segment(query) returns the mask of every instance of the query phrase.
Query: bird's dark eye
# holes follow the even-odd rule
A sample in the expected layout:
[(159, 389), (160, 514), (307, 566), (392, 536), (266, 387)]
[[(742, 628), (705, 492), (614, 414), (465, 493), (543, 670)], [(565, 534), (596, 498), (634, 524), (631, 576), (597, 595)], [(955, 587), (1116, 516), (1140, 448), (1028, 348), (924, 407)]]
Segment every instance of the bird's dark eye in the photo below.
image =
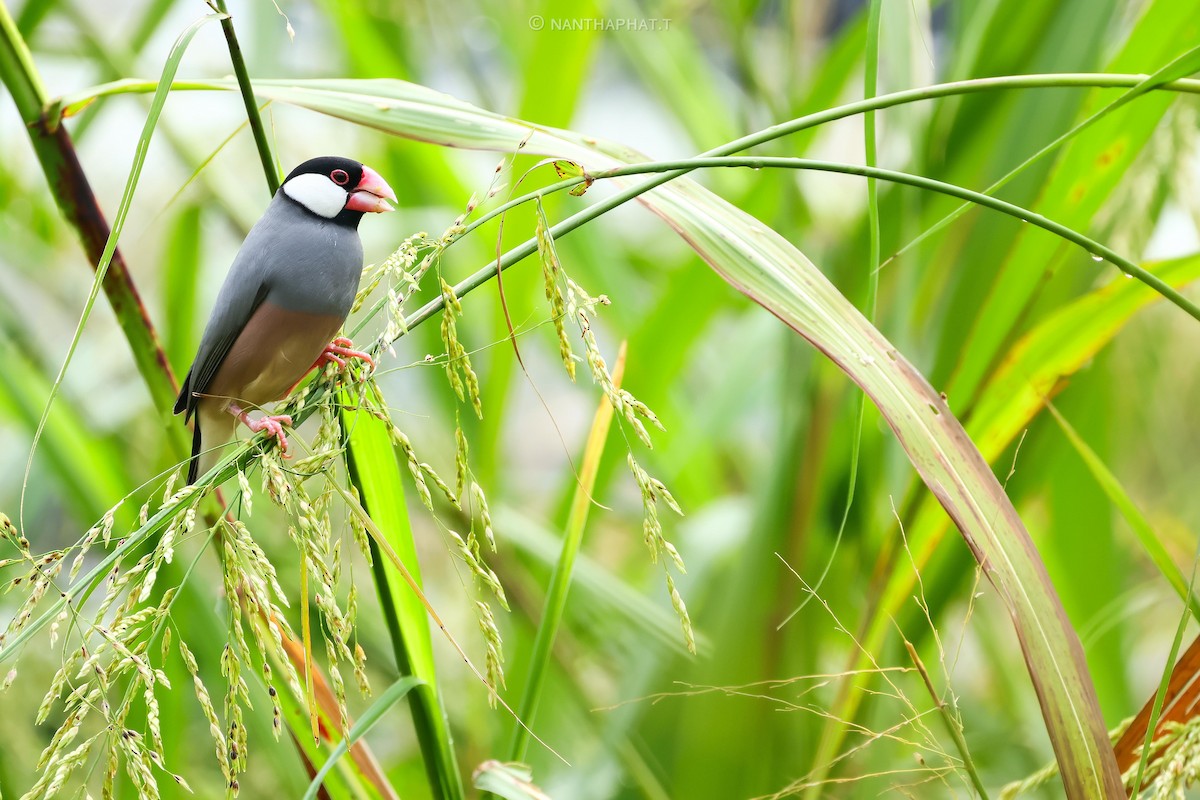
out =
[(349, 180), (349, 176), (346, 171), (339, 169), (335, 169), (330, 174), (331, 180), (338, 185), (343, 186), (347, 184)]

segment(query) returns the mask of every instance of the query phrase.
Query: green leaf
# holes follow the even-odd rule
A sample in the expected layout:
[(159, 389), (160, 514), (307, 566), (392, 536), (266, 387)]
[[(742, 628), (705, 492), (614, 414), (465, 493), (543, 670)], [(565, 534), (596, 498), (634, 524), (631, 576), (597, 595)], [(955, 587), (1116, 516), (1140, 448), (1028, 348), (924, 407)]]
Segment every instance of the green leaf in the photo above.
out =
[(317, 796), (326, 775), (348, 751), (350, 746), (354, 744), (375, 726), (391, 708), (399, 702), (414, 688), (424, 684), (422, 680), (413, 676), (406, 676), (399, 679), (383, 692), (359, 718), (350, 730), (349, 735), (336, 746), (309, 785), (302, 800), (314, 800)]
[(165, 349), (172, 364), (185, 366), (197, 350), (196, 307), (198, 277), (201, 272), (202, 239), (200, 234), (201, 222), (201, 207), (191, 204), (179, 215), (172, 226), (162, 260), (165, 277), (162, 291), (165, 310), (163, 332)]
[(1200, 600), (1191, 592), (1189, 583), (1160, 540), (1151, 525), (1116, 477), (1067, 420), (1051, 403), (1046, 406), (1098, 484), (1131, 528), (1152, 562), (1178, 595), (1196, 619), (1200, 621)]
[(557, 159), (552, 162), (553, 168), (560, 179), (584, 177), (584, 171), (580, 165), (572, 161), (561, 159)]
[[(123, 497), (132, 480), (120, 450), (111, 441), (97, 437), (87, 424), (86, 418), (74, 403), (62, 402), (43, 430), (43, 444), (47, 461), (52, 465), (57, 484), (51, 489), (54, 505), (65, 499), (74, 507), (77, 519), (88, 525)], [(34, 433), (49, 390), (49, 379), (0, 328), (0, 360), (5, 365), (0, 371), (0, 409), (8, 419)], [(118, 512), (119, 525), (128, 527), (135, 519), (135, 509), (126, 502)]]
[[(603, 396), (595, 413), (580, 464), (578, 480), (561, 546), (546, 595), (529, 662), (529, 669), (520, 703), (517, 708), (509, 752), (511, 759), (515, 761), (525, 758), (529, 740), (529, 724), (533, 726), (552, 655), (552, 648), (565, 610), (574, 568), (593, 501), (592, 493), (613, 417), (613, 405)], [(612, 369), (613, 387), (620, 388), (624, 370), (625, 350), (623, 345)]]
[[(1110, 342), (1136, 312), (1159, 298), (1140, 283), (1118, 279), (1057, 311), (1013, 347), (985, 387), (967, 425), (967, 432), (986, 460), (994, 463), (1045, 406), (1045, 398)], [(940, 565), (931, 570), (927, 562), (946, 533), (950, 522), (932, 499), (922, 500), (912, 523), (907, 526), (908, 549), (916, 555), (915, 566), (930, 585), (938, 580)], [(914, 570), (892, 570), (883, 589), (878, 606), (860, 639), (865, 650), (872, 653), (890, 630), (903, 605), (910, 600), (917, 585)], [(1200, 254), (1163, 263), (1146, 265), (1162, 279), (1179, 288), (1200, 277)], [(863, 694), (860, 687), (867, 679), (854, 677), (845, 691), (846, 705), (838, 708), (843, 717), (853, 717)]]
[[(1140, 283), (1118, 279), (1082, 297), (1049, 316), (1012, 348), (994, 371), (972, 410), (968, 432), (988, 461), (996, 459), (1043, 407), (1045, 398), (1051, 396), (1060, 383), (1082, 367), (1117, 335), (1135, 313), (1158, 299), (1156, 294)], [(1200, 254), (1146, 265), (1147, 269), (1172, 286), (1181, 288), (1200, 277)]]
[(527, 765), (513, 762), (507, 763), (491, 760), (483, 763), (476, 770), (473, 776), (473, 785), (479, 790), (492, 793), (508, 800), (550, 800), (549, 796), (532, 783), (532, 770)]
[[(451, 736), (439, 693), (427, 613), (424, 605), (372, 539), (372, 569), (399, 671), (418, 679), (423, 688), (414, 695), (411, 707), (415, 729), (425, 756), (423, 760), (435, 799), (456, 800), (464, 796)], [(340, 402), (342, 426), (348, 441), (347, 464), (350, 477), (363, 507), (419, 586), (421, 577), (415, 542), (409, 520), (400, 470), (386, 423), (359, 409), (356, 398), (344, 392)]]
[(593, 183), (593, 179), (589, 176), (585, 176), (585, 181), (570, 189), (568, 193), (572, 196), (577, 197), (583, 196)]

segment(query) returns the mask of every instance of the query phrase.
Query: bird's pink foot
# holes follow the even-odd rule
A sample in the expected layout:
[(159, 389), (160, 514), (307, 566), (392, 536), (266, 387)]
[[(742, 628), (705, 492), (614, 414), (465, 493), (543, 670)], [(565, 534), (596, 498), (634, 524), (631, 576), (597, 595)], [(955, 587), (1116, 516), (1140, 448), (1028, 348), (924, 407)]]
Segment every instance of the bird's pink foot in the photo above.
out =
[(376, 365), (374, 359), (366, 352), (353, 349), (351, 339), (344, 337), (338, 337), (329, 344), (315, 361), (308, 371), (302, 376), (284, 393), (283, 397), (290, 395), (313, 369), (319, 369), (328, 363), (334, 363), (341, 369), (345, 368), (348, 359), (359, 359), (365, 361), (373, 371)]
[(337, 337), (329, 344), (315, 362), (314, 367), (319, 368), (328, 363), (335, 363), (340, 368), (344, 368), (347, 363), (346, 359), (358, 359), (364, 361), (374, 370), (375, 362), (369, 354), (363, 351), (353, 349), (353, 342), (347, 337)]
[(248, 413), (235, 404), (230, 404), (227, 410), (254, 432), (267, 431), (269, 436), (277, 439), (280, 451), (284, 458), (291, 458), (287, 453), (288, 447), (288, 442), (283, 430), (284, 425), (291, 426), (293, 421), (289, 415), (267, 415), (257, 419), (252, 419)]

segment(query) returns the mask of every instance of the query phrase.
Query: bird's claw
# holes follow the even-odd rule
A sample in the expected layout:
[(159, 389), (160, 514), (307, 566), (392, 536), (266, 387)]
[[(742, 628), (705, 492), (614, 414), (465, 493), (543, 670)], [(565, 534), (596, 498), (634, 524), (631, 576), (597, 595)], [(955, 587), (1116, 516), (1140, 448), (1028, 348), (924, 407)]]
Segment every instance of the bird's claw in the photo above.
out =
[(288, 454), (288, 441), (283, 429), (285, 425), (290, 427), (293, 419), (288, 415), (268, 415), (256, 420), (251, 419), (244, 412), (241, 417), (242, 421), (254, 432), (266, 431), (269, 437), (274, 437), (277, 441), (281, 455), (285, 458), (291, 458)]
[(340, 370), (345, 367), (348, 359), (358, 359), (367, 363), (372, 371), (376, 365), (374, 359), (367, 353), (353, 348), (353, 342), (347, 337), (336, 337), (324, 350), (314, 366), (320, 367), (327, 363), (335, 363)]

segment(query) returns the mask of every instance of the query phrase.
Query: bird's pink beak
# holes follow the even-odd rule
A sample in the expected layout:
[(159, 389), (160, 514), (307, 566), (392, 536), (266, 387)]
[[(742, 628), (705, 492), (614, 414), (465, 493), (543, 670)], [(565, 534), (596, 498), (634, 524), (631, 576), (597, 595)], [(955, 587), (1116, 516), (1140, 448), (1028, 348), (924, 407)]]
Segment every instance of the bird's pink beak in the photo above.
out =
[(392, 205), (387, 200), (396, 201), (396, 196), (391, 188), (378, 173), (364, 165), (362, 169), (362, 176), (358, 184), (350, 194), (345, 209), (369, 213), (388, 212), (393, 210)]

